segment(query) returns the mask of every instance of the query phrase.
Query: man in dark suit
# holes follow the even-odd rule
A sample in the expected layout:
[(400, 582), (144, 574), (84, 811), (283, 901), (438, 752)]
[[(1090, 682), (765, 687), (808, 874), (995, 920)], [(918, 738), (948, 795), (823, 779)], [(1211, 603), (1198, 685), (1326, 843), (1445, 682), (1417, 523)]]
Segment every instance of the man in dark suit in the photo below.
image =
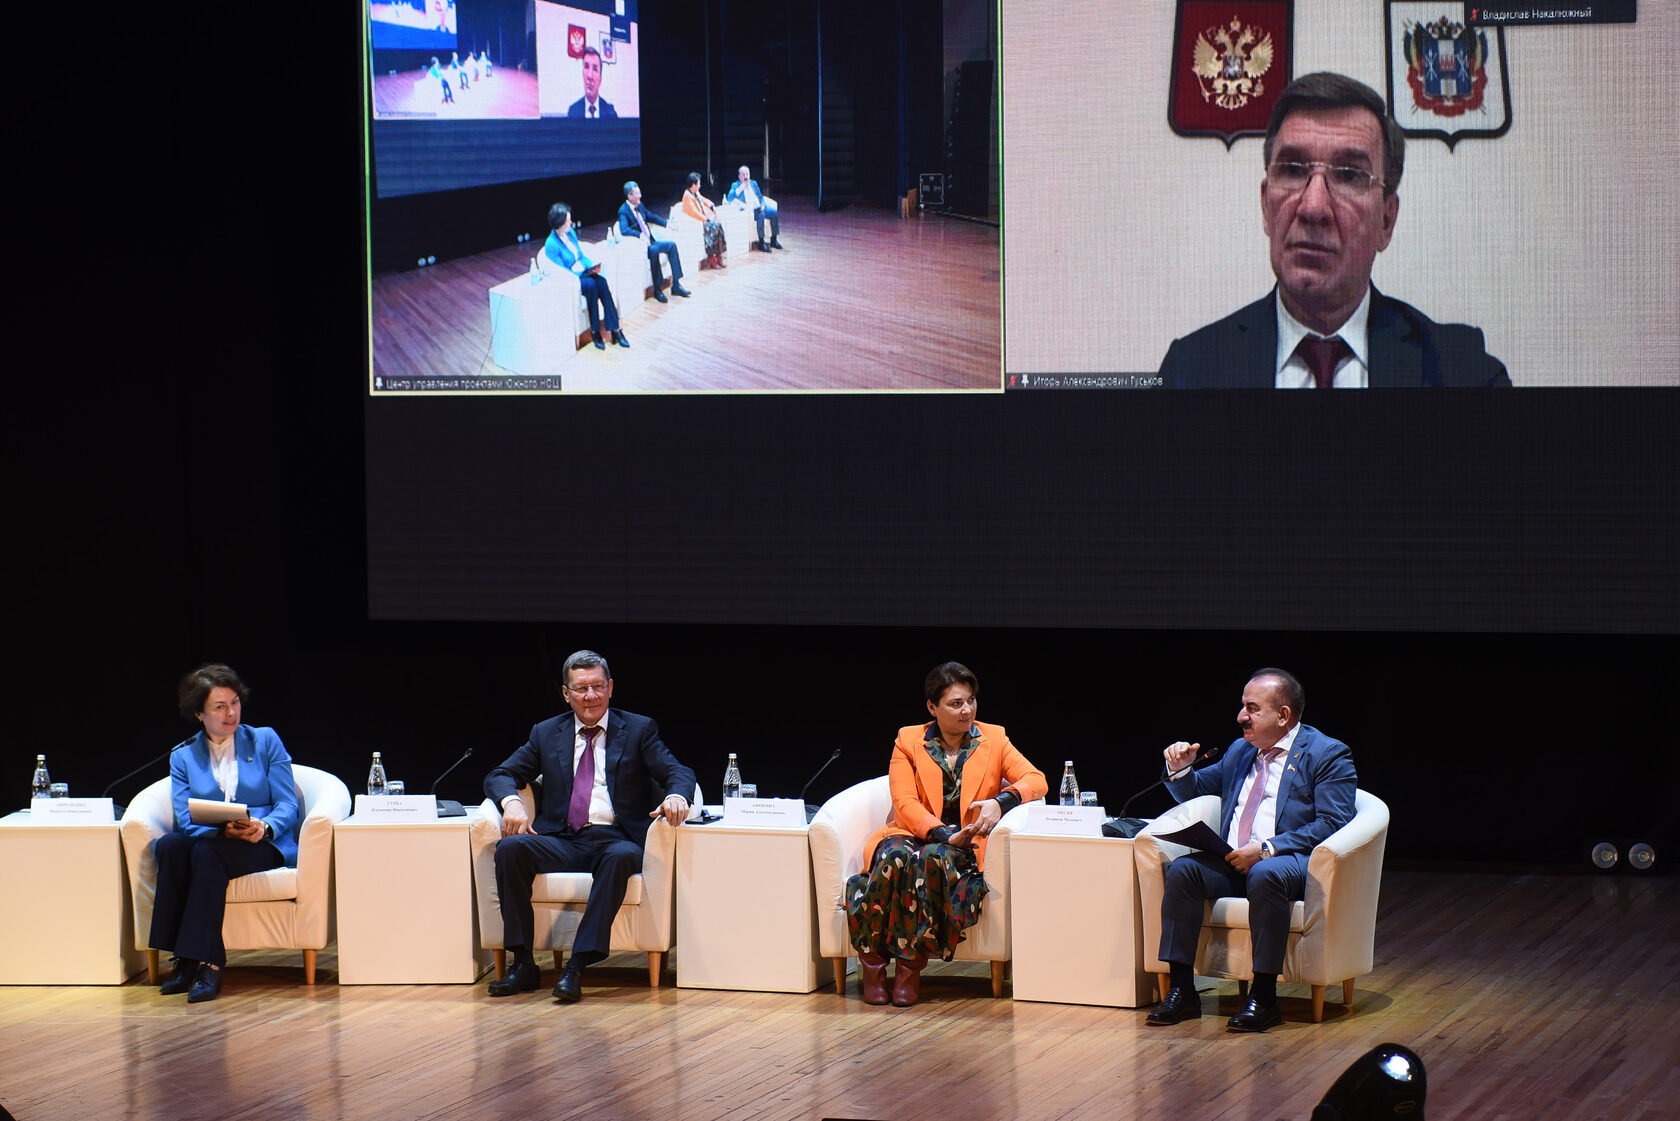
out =
[(1404, 134), (1387, 112), (1382, 97), (1365, 84), (1339, 74), (1314, 73), (1295, 80), (1280, 95), (1272, 111), (1263, 150), (1266, 172), (1261, 187), (1262, 216), (1277, 284), (1272, 294), (1173, 343), (1159, 367), (1165, 386), (1176, 388), (1316, 388), (1510, 386), (1505, 366), (1487, 353), (1481, 329), (1461, 324), (1437, 324), (1414, 307), (1377, 292), (1369, 280), (1374, 259), (1390, 243), (1399, 209), (1398, 187), (1404, 164)]
[(621, 206), (618, 216), (620, 235), (645, 241), (655, 299), (662, 303), (669, 303), (663, 291), (663, 275), (659, 258), (662, 253), (669, 259), (672, 276), (672, 292), (681, 297), (688, 297), (692, 293), (681, 285), (682, 268), (678, 248), (673, 241), (655, 239), (651, 231), (651, 225), (668, 226), (666, 220), (648, 212), (642, 204), (642, 195), (638, 184), (634, 180), (624, 183), (625, 202)]
[[(613, 685), (605, 658), (586, 649), (569, 656), (562, 669), (563, 692), (571, 711), (533, 726), (528, 742), (486, 776), (485, 791), (502, 809), (502, 834), (493, 856), (506, 948), (515, 960), (504, 978), (489, 984), (491, 997), (535, 990), (541, 978), (532, 953), (534, 941), (533, 884), (536, 874), (551, 872), (589, 872), (594, 880), (569, 958), (552, 994), (565, 1003), (581, 1000), (583, 970), (608, 955), (611, 929), (631, 876), (640, 870), (651, 818), (662, 816), (674, 827), (686, 818), (696, 776), (667, 750), (652, 719), (609, 708)], [(538, 815), (532, 822), (517, 790), (542, 778)]]
[(1284, 670), (1268, 668), (1257, 671), (1244, 687), (1238, 719), (1242, 732), (1217, 765), (1191, 770), (1201, 745), (1179, 742), (1164, 750), (1170, 790), (1176, 800), (1217, 793), (1222, 798), (1220, 833), (1233, 850), (1223, 858), (1199, 851), (1175, 859), (1166, 870), (1159, 958), (1169, 964), (1169, 994), (1146, 1018), (1149, 1025), (1169, 1025), (1202, 1016), (1192, 973), (1206, 899), (1228, 896), (1248, 898), (1253, 970), (1248, 1002), (1226, 1025), (1232, 1031), (1259, 1032), (1282, 1021), (1276, 994), (1277, 978), (1283, 967), (1293, 902), (1304, 898), (1311, 850), (1354, 817), (1356, 772), (1347, 746), (1300, 722), (1305, 694), (1298, 680)]
[(585, 47), (581, 58), (584, 89), (584, 95), (570, 106), (567, 113), (568, 119), (616, 119), (617, 115), (613, 105), (598, 96), (602, 75), (602, 61), (599, 51), (593, 47)]

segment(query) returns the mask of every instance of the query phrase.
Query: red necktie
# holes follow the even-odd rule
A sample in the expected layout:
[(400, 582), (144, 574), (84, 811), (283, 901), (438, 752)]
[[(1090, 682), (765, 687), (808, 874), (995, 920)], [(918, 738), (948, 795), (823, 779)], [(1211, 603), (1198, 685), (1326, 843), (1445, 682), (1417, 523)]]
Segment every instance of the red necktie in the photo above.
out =
[(601, 729), (597, 726), (583, 729), (585, 744), (575, 772), (568, 814), (568, 824), (573, 831), (579, 831), (587, 824), (594, 783), (595, 768), (593, 741)]
[(1317, 388), (1332, 388), (1336, 369), (1342, 358), (1352, 354), (1351, 348), (1339, 335), (1326, 338), (1321, 338), (1309, 335), (1301, 340), (1296, 351), (1303, 359), (1313, 376)]
[(1238, 847), (1248, 844), (1251, 838), (1252, 828), (1260, 805), (1264, 800), (1266, 793), (1269, 765), (1281, 752), (1280, 748), (1273, 747), (1262, 751), (1257, 758), (1255, 776), (1248, 798), (1242, 809), (1239, 820), (1238, 839)]

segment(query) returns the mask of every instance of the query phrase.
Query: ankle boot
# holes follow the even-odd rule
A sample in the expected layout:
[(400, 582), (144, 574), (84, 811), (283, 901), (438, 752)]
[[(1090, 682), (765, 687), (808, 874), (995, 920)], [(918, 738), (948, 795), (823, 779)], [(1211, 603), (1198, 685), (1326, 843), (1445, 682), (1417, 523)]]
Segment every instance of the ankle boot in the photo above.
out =
[(886, 959), (876, 953), (860, 953), (858, 956), (862, 994), (866, 1003), (873, 1005), (884, 1005), (890, 1002), (886, 980)]
[(896, 1006), (905, 1007), (915, 1004), (919, 998), (919, 977), (927, 959), (925, 954), (919, 954), (912, 958), (900, 958), (896, 960), (891, 1002)]

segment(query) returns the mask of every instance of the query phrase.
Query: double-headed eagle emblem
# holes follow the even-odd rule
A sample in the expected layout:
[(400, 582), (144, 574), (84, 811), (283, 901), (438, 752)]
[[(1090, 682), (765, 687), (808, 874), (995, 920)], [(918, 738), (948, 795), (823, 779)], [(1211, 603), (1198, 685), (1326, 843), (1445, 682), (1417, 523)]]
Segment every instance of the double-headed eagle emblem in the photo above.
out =
[(1245, 26), (1239, 18), (1233, 18), (1229, 24), (1208, 27), (1195, 40), (1193, 66), (1203, 99), (1228, 110), (1241, 109), (1252, 99), (1265, 95), (1263, 77), (1272, 67), (1274, 50), (1271, 32), (1254, 25)]

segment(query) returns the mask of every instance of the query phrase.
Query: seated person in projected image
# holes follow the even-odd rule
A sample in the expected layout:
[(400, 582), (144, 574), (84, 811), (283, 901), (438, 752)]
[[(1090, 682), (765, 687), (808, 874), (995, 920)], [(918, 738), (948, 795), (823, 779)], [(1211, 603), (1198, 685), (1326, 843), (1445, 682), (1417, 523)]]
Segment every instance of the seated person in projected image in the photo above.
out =
[[(725, 202), (739, 202), (752, 211), (756, 222), (758, 239), (751, 248), (764, 252), (786, 248), (779, 242), (779, 216), (777, 207), (765, 197), (757, 182), (750, 177), (750, 169), (743, 164), (738, 170), (738, 177), (725, 196)], [(764, 239), (764, 229), (766, 217), (771, 225), (771, 238), (767, 244)]]
[(1225, 1025), (1230, 1032), (1261, 1032), (1282, 1021), (1276, 991), (1286, 954), (1293, 903), (1303, 898), (1313, 848), (1350, 821), (1355, 813), (1356, 773), (1348, 746), (1301, 722), (1305, 692), (1294, 675), (1270, 666), (1257, 671), (1244, 686), (1237, 720), (1242, 733), (1217, 764), (1192, 770), (1201, 745), (1179, 741), (1164, 750), (1167, 787), (1177, 802), (1214, 793), (1221, 797), (1220, 832), (1233, 850), (1223, 858), (1197, 850), (1172, 860), (1165, 877), (1159, 958), (1170, 966), (1168, 996), (1145, 1018), (1149, 1026), (1169, 1026), (1203, 1015), (1193, 973), (1206, 900), (1222, 897), (1247, 898), (1253, 971), (1248, 1001)]
[(1173, 342), (1159, 368), (1165, 385), (1172, 388), (1316, 388), (1510, 386), (1505, 366), (1486, 352), (1482, 330), (1468, 325), (1436, 323), (1412, 306), (1377, 292), (1369, 278), (1376, 255), (1389, 245), (1399, 210), (1398, 189), (1404, 162), (1404, 136), (1375, 90), (1342, 75), (1320, 72), (1297, 79), (1281, 93), (1272, 113), (1263, 149), (1265, 176), (1261, 188), (1262, 219), (1277, 284), (1273, 292), (1227, 317)]
[(605, 277), (600, 275), (600, 266), (584, 255), (573, 225), (571, 209), (566, 203), (556, 203), (550, 209), (548, 217), (551, 231), (542, 251), (552, 264), (571, 272), (578, 277), (589, 319), (593, 345), (598, 349), (605, 350), (601, 329), (603, 317), (607, 329), (613, 332), (618, 346), (629, 349), (627, 337), (619, 326), (617, 309)]
[(663, 290), (663, 277), (659, 255), (664, 254), (669, 260), (672, 276), (672, 292), (679, 297), (689, 297), (692, 293), (680, 284), (683, 273), (678, 247), (672, 241), (655, 239), (651, 231), (651, 225), (668, 226), (666, 220), (648, 212), (643, 204), (640, 187), (634, 180), (624, 184), (625, 201), (620, 208), (618, 217), (620, 235), (644, 241), (651, 269), (651, 277), (655, 299), (662, 303), (669, 302)]
[[(663, 816), (671, 826), (680, 826), (690, 812), (688, 799), (696, 791), (696, 776), (665, 747), (654, 720), (610, 707), (613, 685), (606, 659), (587, 649), (569, 655), (562, 668), (562, 691), (570, 711), (533, 726), (527, 742), (486, 776), (486, 795), (502, 809), (502, 834), (493, 856), (506, 948), (514, 960), (504, 978), (490, 982), (488, 995), (500, 997), (536, 990), (541, 978), (533, 956), (535, 925), (532, 896), (535, 875), (551, 872), (589, 872), (594, 879), (569, 957), (552, 995), (566, 1004), (581, 1000), (584, 970), (609, 955), (611, 929), (632, 875), (641, 871), (647, 834), (654, 818)], [(542, 794), (534, 822), (528, 815), (518, 791), (540, 777)]]
[(687, 186), (682, 198), (682, 207), (685, 215), (702, 223), (704, 256), (700, 269), (726, 267), (727, 240), (721, 224), (716, 217), (716, 208), (701, 192), (702, 176), (698, 173), (690, 173)]
[(584, 90), (584, 95), (569, 107), (567, 117), (571, 119), (617, 119), (617, 114), (612, 105), (599, 96), (603, 67), (600, 53), (595, 47), (589, 46), (584, 48), (581, 61)]

